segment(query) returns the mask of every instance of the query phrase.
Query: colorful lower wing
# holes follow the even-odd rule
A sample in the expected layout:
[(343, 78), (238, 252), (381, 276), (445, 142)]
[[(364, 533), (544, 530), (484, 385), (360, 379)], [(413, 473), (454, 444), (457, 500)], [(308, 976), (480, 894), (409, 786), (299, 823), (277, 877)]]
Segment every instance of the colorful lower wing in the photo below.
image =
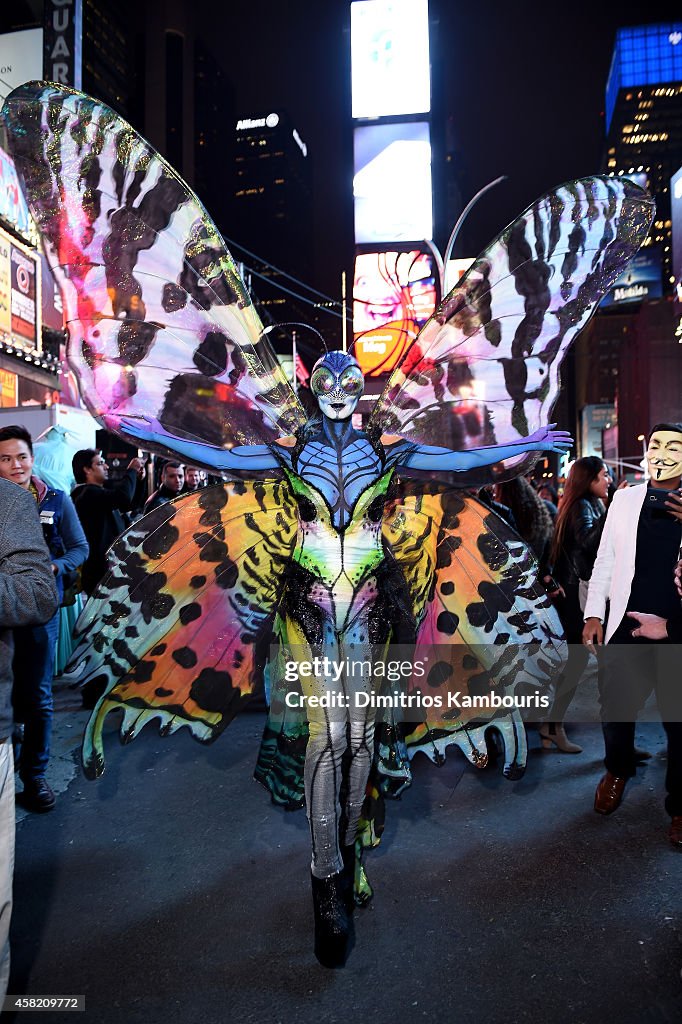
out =
[(94, 777), (104, 770), (102, 732), (103, 720), (111, 710), (123, 710), (122, 740), (130, 741), (149, 720), (158, 719), (163, 735), (187, 725), (196, 739), (209, 743), (219, 735), (261, 681), (283, 575), (295, 541), (296, 519), (289, 489), (284, 482), (232, 482), (206, 489), (154, 510), (123, 534), (109, 552), (109, 570), (85, 608), (76, 628), (77, 644), (66, 673), (102, 693), (87, 727), (82, 751), (85, 773)]
[[(436, 698), (436, 710), (428, 710), (405, 721), (399, 731), (409, 758), (420, 749), (435, 761), (441, 761), (445, 747), (456, 742), (473, 762), (480, 765), (486, 758), (482, 735), (487, 725), (495, 720), (514, 749), (514, 760), (520, 767), (526, 747), (518, 735), (518, 712), (504, 707), (494, 708), (488, 696), (519, 698), (519, 707), (525, 698), (534, 709), (534, 695), (546, 697), (567, 653), (560, 622), (542, 586), (537, 583), (537, 564), (527, 546), (505, 522), (476, 500), (452, 488), (406, 481), (384, 520), (384, 534), (404, 572), (412, 596), (418, 628), (415, 658), (428, 657), (426, 676), (412, 681), (412, 692)], [(404, 770), (408, 762), (392, 740), (384, 753)]]

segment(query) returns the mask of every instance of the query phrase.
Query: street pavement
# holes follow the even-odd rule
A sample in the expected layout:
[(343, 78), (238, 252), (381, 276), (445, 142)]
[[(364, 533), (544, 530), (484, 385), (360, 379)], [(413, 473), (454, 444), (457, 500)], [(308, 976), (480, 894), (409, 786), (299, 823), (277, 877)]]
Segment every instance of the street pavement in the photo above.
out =
[(380, 848), (366, 857), (376, 899), (355, 916), (356, 946), (344, 971), (326, 971), (313, 958), (308, 836), (305, 815), (277, 810), (251, 777), (264, 718), (263, 713), (242, 714), (215, 745), (202, 747), (184, 733), (161, 740), (153, 723), (127, 748), (118, 744), (113, 714), (106, 730), (107, 771), (98, 782), (86, 782), (78, 767), (78, 743), (86, 717), (73, 690), (58, 690), (51, 780), (59, 794), (55, 811), (41, 816), (18, 811), (11, 994), (85, 994), (85, 1015), (60, 1012), (8, 1014), (2, 1020), (79, 1021), (136, 1024), (291, 1024), (361, 1021), (383, 1024), (436, 1020), (450, 1024), (568, 1024), (658, 1024), (682, 1020), (682, 851), (669, 846), (664, 808), (664, 733), (656, 722), (640, 726), (636, 740), (655, 754), (628, 789), (623, 807), (608, 819), (592, 812), (593, 791), (601, 772), (602, 742), (598, 725), (573, 726), (568, 732), (586, 748), (580, 756), (541, 751), (536, 731), (529, 730), (530, 756), (525, 778), (510, 783), (497, 768), (474, 769), (456, 749), (441, 769), (418, 757), (412, 790), (388, 806), (387, 827)]

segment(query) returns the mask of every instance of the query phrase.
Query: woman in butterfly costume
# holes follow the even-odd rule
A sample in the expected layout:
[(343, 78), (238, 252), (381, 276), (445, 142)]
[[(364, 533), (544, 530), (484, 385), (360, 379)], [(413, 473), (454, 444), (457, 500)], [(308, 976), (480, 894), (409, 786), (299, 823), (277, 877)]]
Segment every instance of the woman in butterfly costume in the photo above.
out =
[[(262, 677), (267, 645), (273, 635), (296, 660), (326, 656), (347, 669), (300, 676), (307, 713), (289, 712), (277, 678), (257, 775), (282, 804), (300, 800), (301, 763), (313, 847), (312, 880), (316, 919), (316, 956), (329, 967), (343, 964), (349, 946), (353, 849), (372, 763), (378, 788), (398, 788), (409, 772), (406, 754), (421, 748), (437, 760), (448, 743), (458, 742), (474, 762), (484, 761), (486, 715), (466, 711), (436, 723), (425, 716), (404, 736), (375, 743), (372, 707), (315, 708), (310, 697), (351, 695), (351, 665), (395, 638), (449, 647), (453, 655), (430, 687), (450, 677), (459, 692), (512, 691), (521, 669), (545, 680), (559, 657), (561, 631), (547, 598), (536, 586), (532, 558), (510, 529), (462, 490), (527, 471), (540, 451), (566, 451), (569, 437), (544, 426), (558, 390), (558, 367), (565, 350), (646, 236), (653, 209), (649, 196), (628, 181), (592, 178), (562, 186), (533, 204), (489, 246), (419, 334), (390, 378), (364, 432), (351, 419), (363, 390), (362, 372), (352, 356), (332, 351), (317, 362), (310, 378), (321, 416), (308, 419), (266, 341), (248, 295), (218, 232), (192, 192), (154, 150), (105, 105), (63, 87), (34, 82), (10, 93), (3, 111), (17, 169), (64, 299), (69, 335), (68, 356), (87, 406), (104, 425), (130, 439), (234, 478), (155, 511), (125, 533), (110, 552), (110, 570), (80, 618), (74, 668), (82, 682), (98, 680), (103, 692), (86, 731), (83, 754), (86, 773), (103, 771), (102, 722), (111, 709), (123, 710), (122, 736), (128, 741), (149, 720), (158, 719), (165, 734), (187, 724), (197, 738), (209, 742), (222, 731)], [(508, 774), (525, 762), (524, 736), (516, 716), (505, 714), (495, 721), (512, 747)]]

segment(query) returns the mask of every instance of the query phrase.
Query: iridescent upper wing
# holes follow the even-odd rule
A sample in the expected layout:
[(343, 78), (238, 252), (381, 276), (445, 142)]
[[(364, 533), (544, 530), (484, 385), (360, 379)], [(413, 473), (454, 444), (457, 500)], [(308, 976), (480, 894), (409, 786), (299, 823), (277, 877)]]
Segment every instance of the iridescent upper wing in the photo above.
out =
[[(548, 422), (558, 393), (560, 363), (568, 347), (646, 237), (655, 207), (650, 195), (624, 178), (592, 177), (562, 185), (533, 204), (486, 249), (430, 319), (391, 376), (370, 420), (370, 428), (421, 443), (459, 449), (514, 442)], [(497, 467), (458, 475), (459, 485), (472, 486), (526, 471), (538, 456), (531, 453), (516, 457)]]
[(29, 206), (42, 234), (46, 253), (62, 292), (69, 334), (68, 356), (89, 409), (102, 423), (120, 433), (120, 417), (144, 416), (159, 420), (170, 434), (219, 446), (264, 443), (295, 431), (306, 420), (302, 409), (261, 330), (261, 325), (232, 258), (211, 219), (187, 185), (144, 139), (103, 103), (67, 88), (45, 83), (27, 83), (8, 95), (3, 110), (12, 152)]
[(66, 672), (81, 684), (104, 692), (95, 709), (84, 736), (83, 761), (87, 775), (100, 774), (104, 766), (102, 731), (104, 717), (112, 710), (124, 710), (121, 735), (129, 741), (148, 720), (158, 719), (165, 734), (187, 725), (196, 739), (208, 742), (217, 737), (261, 680), (274, 614), (281, 593), (283, 573), (292, 551), (296, 533), (295, 507), (287, 483), (267, 481), (248, 483), (238, 481), (208, 488), (157, 508), (127, 530), (112, 547), (108, 556), (108, 572), (86, 605), (74, 631), (78, 644)]

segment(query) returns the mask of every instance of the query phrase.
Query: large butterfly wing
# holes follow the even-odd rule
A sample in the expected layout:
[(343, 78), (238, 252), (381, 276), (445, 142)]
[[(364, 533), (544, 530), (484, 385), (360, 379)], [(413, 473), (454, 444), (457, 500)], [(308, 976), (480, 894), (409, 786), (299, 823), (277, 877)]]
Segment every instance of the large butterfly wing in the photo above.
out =
[[(486, 249), (424, 327), (393, 373), (371, 417), (370, 429), (400, 436), (422, 444), (439, 445), (458, 450), (492, 444), (509, 444), (549, 422), (559, 386), (559, 367), (566, 350), (644, 240), (653, 216), (654, 203), (648, 194), (625, 178), (594, 177), (565, 184), (535, 202)], [(529, 453), (507, 460), (506, 464), (458, 475), (460, 486), (473, 486), (525, 472), (538, 456)]]
[[(487, 696), (526, 698), (533, 709), (534, 694), (547, 696), (567, 653), (560, 621), (542, 586), (537, 582), (537, 564), (527, 546), (505, 522), (478, 501), (443, 485), (404, 480), (384, 513), (384, 536), (403, 571), (418, 626), (415, 661), (427, 655), (427, 674), (412, 685), (434, 699), (433, 708), (415, 716), (401, 729), (410, 758), (419, 749), (438, 761), (447, 745), (457, 743), (475, 764), (485, 759), (483, 736), (486, 725), (495, 720), (509, 733), (511, 708), (484, 703)], [(388, 743), (385, 758), (398, 763), (385, 772), (399, 780), (405, 776), (407, 760), (396, 755), (396, 744)], [(507, 774), (523, 766), (526, 747), (515, 738), (514, 763), (507, 766)]]
[(13, 155), (31, 212), (39, 226), (48, 258), (62, 292), (69, 335), (68, 357), (88, 408), (107, 427), (121, 433), (120, 418), (142, 416), (159, 420), (170, 435), (218, 446), (265, 443), (296, 431), (305, 421), (303, 410), (262, 333), (260, 322), (231, 255), (201, 203), (173, 169), (130, 126), (104, 104), (67, 88), (45, 83), (27, 83), (9, 94), (2, 110)]
[(122, 738), (131, 740), (147, 721), (158, 719), (165, 734), (187, 725), (195, 738), (208, 743), (218, 736), (261, 680), (275, 611), (281, 592), (284, 572), (297, 535), (295, 508), (286, 482), (232, 482), (202, 490), (177, 501), (160, 506), (126, 531), (109, 551), (109, 570), (88, 602), (76, 627), (77, 646), (66, 673), (83, 685), (103, 693), (94, 710), (84, 736), (83, 761), (87, 775), (100, 775), (104, 767), (102, 729), (105, 716), (115, 709), (124, 711), (121, 727)]

